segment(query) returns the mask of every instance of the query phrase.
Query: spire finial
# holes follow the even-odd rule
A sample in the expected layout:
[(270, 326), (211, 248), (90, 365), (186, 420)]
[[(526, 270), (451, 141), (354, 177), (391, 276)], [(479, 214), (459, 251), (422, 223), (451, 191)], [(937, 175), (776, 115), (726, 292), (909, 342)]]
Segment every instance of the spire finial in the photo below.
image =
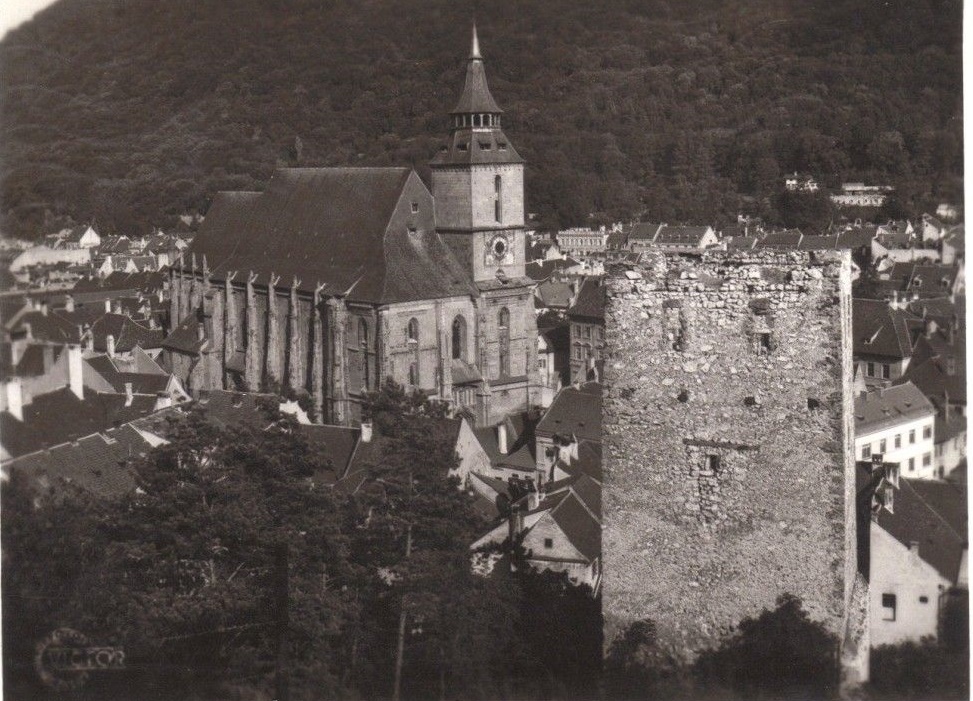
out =
[(472, 30), (472, 41), (470, 58), (471, 60), (478, 59), (482, 59), (480, 51), (476, 27), (475, 21), (474, 19)]

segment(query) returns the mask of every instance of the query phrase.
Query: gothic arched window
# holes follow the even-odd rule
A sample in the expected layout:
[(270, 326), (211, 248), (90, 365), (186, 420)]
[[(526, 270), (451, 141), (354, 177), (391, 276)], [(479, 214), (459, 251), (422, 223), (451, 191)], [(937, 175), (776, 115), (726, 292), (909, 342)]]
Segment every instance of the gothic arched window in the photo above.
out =
[(358, 326), (358, 341), (361, 357), (361, 372), (362, 384), (365, 389), (370, 388), (369, 348), (368, 345), (368, 325), (366, 319), (359, 319)]
[(494, 204), (495, 206), (495, 219), (498, 223), (502, 221), (502, 206), (501, 202), (502, 194), (502, 178), (500, 175), (496, 175), (494, 180), (495, 192)]
[(467, 337), (467, 325), (465, 319), (462, 315), (457, 315), (454, 319), (452, 325), (452, 358), (457, 359), (465, 359), (467, 355), (466, 349)]
[(413, 318), (408, 321), (406, 330), (407, 338), (407, 342), (412, 355), (409, 367), (409, 386), (418, 387), (420, 382), (419, 365), (420, 360), (419, 347), (419, 325), (417, 319)]
[(499, 310), (498, 319), (499, 357), (499, 376), (510, 376), (510, 321), (508, 308), (504, 307)]

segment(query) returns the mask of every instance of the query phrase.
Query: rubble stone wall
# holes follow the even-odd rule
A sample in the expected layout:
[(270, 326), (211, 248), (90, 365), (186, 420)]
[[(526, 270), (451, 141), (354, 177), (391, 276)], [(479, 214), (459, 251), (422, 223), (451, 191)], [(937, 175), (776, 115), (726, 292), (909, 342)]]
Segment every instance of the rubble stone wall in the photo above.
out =
[(742, 619), (774, 606), (781, 593), (799, 595), (810, 614), (842, 638), (856, 573), (854, 474), (851, 427), (850, 259), (847, 252), (707, 252), (699, 256), (649, 253), (640, 265), (610, 274), (606, 358), (603, 606), (607, 646), (631, 622), (649, 618), (656, 623), (661, 643), (688, 656), (719, 643)]

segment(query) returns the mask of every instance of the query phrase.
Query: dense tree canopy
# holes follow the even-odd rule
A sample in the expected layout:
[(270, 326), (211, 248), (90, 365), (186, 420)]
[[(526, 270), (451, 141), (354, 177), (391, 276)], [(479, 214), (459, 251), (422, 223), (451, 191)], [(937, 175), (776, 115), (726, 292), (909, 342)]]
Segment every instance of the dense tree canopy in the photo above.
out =
[[(506, 111), (505, 130), (528, 161), (528, 206), (544, 226), (567, 226), (635, 216), (657, 221), (726, 221), (741, 211), (777, 219), (772, 197), (784, 173), (808, 171), (830, 188), (845, 180), (883, 181), (908, 191), (911, 208), (961, 198), (962, 150), (960, 0), (798, 2), (698, 0), (691, 2), (613, 0), (592, 4), (561, 0), (516, 0), (492, 6), (477, 17), (493, 93)], [(204, 212), (219, 189), (260, 189), (276, 165), (414, 165), (422, 175), (445, 133), (447, 115), (460, 89), (471, 19), (469, 5), (441, 0), (410, 0), (395, 3), (256, 0), (206, 4), (190, 0), (63, 0), (0, 44), (0, 110), (0, 188), (4, 233), (31, 237), (60, 215), (97, 223), (102, 230), (130, 233), (170, 224), (182, 212)]]
[[(472, 510), (472, 498), (449, 473), (457, 458), (429, 400), (390, 384), (370, 398), (369, 411), (382, 428), (363, 467), (367, 476), (354, 493), (328, 488), (322, 478), (330, 467), (321, 443), (308, 441), (294, 420), (267, 408), (267, 428), (220, 428), (199, 412), (170, 426), (169, 441), (137, 462), (138, 491), (115, 499), (94, 500), (62, 483), (42, 494), (17, 471), (2, 490), (4, 690), (12, 698), (39, 698), (44, 694), (33, 668), (34, 644), (58, 627), (77, 629), (99, 644), (119, 645), (125, 650), (127, 670), (93, 675), (80, 698), (103, 699), (271, 698), (276, 687), (281, 625), (281, 580), (286, 579), (289, 617), (282, 665), (293, 699), (390, 698), (400, 651), (402, 699), (564, 698), (567, 690), (593, 690), (600, 661), (600, 602), (557, 575), (534, 575), (526, 568), (498, 567), (490, 578), (472, 573), (469, 544), (489, 526)], [(286, 548), (286, 570), (279, 558)]]

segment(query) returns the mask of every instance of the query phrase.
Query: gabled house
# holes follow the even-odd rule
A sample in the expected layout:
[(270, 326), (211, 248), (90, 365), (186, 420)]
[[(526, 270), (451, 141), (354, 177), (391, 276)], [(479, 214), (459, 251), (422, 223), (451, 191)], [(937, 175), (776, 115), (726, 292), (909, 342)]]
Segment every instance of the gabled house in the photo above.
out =
[(570, 382), (585, 382), (591, 380), (600, 380), (603, 372), (603, 361), (605, 342), (605, 318), (606, 292), (601, 278), (584, 278), (566, 314), (570, 323)]
[(877, 510), (870, 531), (870, 637), (873, 646), (938, 637), (946, 601), (956, 589), (968, 589), (967, 557), (968, 549), (966, 498), (965, 488), (950, 483), (902, 478), (894, 484), (883, 508)]
[(582, 441), (601, 442), (602, 385), (597, 382), (589, 382), (584, 384), (567, 386), (558, 393), (554, 401), (535, 428), (535, 460), (537, 469), (550, 479), (551, 469), (557, 460), (575, 450), (574, 445)]
[(912, 355), (912, 343), (909, 326), (911, 315), (900, 309), (893, 308), (888, 302), (877, 300), (853, 299), (853, 353), (857, 371), (869, 387), (889, 384), (903, 375), (909, 366)]

